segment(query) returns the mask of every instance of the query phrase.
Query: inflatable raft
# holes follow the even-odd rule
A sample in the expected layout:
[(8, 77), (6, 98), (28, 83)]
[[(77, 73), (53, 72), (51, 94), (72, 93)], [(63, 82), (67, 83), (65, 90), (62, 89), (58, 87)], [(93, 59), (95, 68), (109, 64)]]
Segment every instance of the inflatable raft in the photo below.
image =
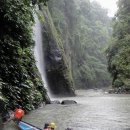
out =
[(33, 125), (23, 121), (21, 121), (18, 123), (18, 128), (19, 126), (20, 130), (43, 130), (39, 128), (38, 127), (34, 126)]

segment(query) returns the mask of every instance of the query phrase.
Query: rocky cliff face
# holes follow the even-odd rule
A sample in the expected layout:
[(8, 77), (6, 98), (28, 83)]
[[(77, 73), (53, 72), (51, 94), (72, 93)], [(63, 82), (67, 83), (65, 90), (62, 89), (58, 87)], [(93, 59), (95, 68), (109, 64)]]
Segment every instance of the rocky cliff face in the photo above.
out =
[(75, 95), (74, 91), (73, 80), (72, 76), (71, 71), (67, 62), (63, 46), (63, 42), (61, 38), (58, 34), (56, 29), (54, 25), (49, 12), (47, 8), (47, 10), (42, 12), (45, 12), (43, 13), (45, 20), (44, 24), (43, 25), (43, 42), (45, 57), (46, 67), (46, 71), (48, 83), (50, 88), (52, 92), (52, 94), (57, 95), (71, 95), (71, 96)]

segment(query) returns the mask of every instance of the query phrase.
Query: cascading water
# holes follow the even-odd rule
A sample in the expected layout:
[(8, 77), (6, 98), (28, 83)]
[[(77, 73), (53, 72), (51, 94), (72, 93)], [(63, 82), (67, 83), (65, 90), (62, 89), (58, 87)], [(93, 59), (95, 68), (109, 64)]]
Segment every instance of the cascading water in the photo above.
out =
[(42, 41), (42, 33), (41, 24), (37, 16), (35, 16), (35, 26), (33, 27), (34, 37), (35, 44), (34, 51), (34, 55), (36, 60), (36, 64), (41, 75), (42, 80), (44, 84), (44, 87), (47, 89), (49, 97), (50, 97), (50, 91), (48, 87), (47, 81), (46, 78), (45, 67), (44, 63), (45, 65), (44, 58), (43, 46)]

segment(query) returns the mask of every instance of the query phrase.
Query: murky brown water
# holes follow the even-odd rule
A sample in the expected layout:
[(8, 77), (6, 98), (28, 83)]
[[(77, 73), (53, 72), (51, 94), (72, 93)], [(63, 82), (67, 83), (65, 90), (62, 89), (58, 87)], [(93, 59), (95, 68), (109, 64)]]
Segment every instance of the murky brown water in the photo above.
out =
[[(130, 130), (130, 95), (116, 95), (104, 94), (103, 92), (99, 91), (92, 91), (94, 90), (85, 91), (79, 90), (81, 91), (77, 91), (78, 96), (77, 97), (63, 98), (57, 99), (61, 101), (64, 99), (72, 99), (78, 102), (78, 104), (70, 105), (63, 105), (57, 104), (47, 105), (44, 107), (33, 111), (29, 114), (24, 117), (24, 120), (43, 129), (44, 123), (49, 122), (55, 122), (57, 125), (57, 130), (65, 130), (65, 128), (70, 127), (74, 129), (72, 130)], [(15, 128), (13, 123), (9, 123), (5, 128), (4, 130), (14, 130), (17, 128)]]

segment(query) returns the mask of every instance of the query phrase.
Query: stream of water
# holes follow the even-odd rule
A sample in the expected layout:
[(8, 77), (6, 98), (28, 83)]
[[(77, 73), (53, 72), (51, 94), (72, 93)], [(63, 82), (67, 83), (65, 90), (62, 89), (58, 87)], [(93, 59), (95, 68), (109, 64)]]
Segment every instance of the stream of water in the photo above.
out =
[(36, 60), (36, 64), (41, 76), (42, 80), (44, 84), (44, 87), (47, 89), (49, 97), (51, 97), (50, 91), (48, 85), (46, 78), (45, 66), (44, 57), (43, 45), (42, 36), (42, 27), (40, 22), (37, 16), (35, 16), (35, 26), (33, 28), (34, 33), (34, 37), (33, 37), (35, 42), (34, 53), (35, 58)]
[[(74, 100), (78, 102), (78, 104), (64, 105), (59, 104), (55, 104), (47, 105), (31, 112), (27, 115), (23, 119), (28, 122), (41, 128), (43, 128), (45, 122), (54, 122), (58, 125), (56, 130), (64, 130), (68, 127), (73, 128), (73, 130), (130, 130), (130, 95), (126, 94), (127, 95), (119, 94), (105, 94), (104, 92), (97, 90), (98, 91), (90, 90), (89, 91), (83, 90), (79, 90), (76, 97), (58, 98), (57, 99), (53, 98), (52, 100), (59, 100), (61, 101), (65, 99), (69, 99)], [(15, 124), (11, 123), (6, 126), (4, 130), (15, 130), (13, 125)]]

